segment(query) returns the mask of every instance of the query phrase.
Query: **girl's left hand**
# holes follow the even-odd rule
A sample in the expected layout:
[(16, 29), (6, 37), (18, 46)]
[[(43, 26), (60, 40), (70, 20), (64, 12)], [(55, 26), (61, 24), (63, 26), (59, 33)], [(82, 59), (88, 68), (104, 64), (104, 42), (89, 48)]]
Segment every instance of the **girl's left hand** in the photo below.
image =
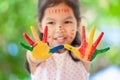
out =
[(64, 45), (65, 48), (71, 51), (80, 59), (84, 60), (91, 61), (95, 58), (97, 54), (100, 54), (105, 52), (109, 50), (110, 48), (109, 47), (104, 49), (98, 50), (96, 48), (99, 43), (101, 40), (104, 34), (104, 32), (101, 32), (101, 33), (96, 41), (92, 44), (95, 31), (96, 27), (94, 26), (91, 32), (88, 42), (86, 40), (85, 28), (83, 25), (82, 30), (82, 41), (80, 46), (77, 50), (76, 48), (71, 46), (67, 44)]

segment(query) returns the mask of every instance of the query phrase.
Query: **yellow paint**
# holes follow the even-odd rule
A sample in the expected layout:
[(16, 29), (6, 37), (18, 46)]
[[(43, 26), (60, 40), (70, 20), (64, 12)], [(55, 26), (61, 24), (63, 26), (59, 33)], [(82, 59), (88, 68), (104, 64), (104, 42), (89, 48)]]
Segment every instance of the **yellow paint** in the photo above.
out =
[(34, 27), (33, 26), (29, 27), (31, 28), (31, 31), (35, 40), (37, 43), (40, 42), (39, 36), (38, 35)]
[(34, 59), (39, 60), (45, 60), (51, 56), (51, 53), (50, 55), (49, 50), (50, 50), (46, 43), (39, 43), (41, 44), (37, 44), (36, 48), (35, 46), (32, 52), (32, 57), (33, 55)]
[(87, 47), (85, 52), (85, 56), (84, 59), (87, 60), (90, 52), (90, 50), (92, 46), (94, 34), (96, 29), (96, 27), (95, 25), (92, 29), (92, 30), (90, 34)]
[(82, 59), (81, 53), (74, 47), (71, 46), (67, 44), (64, 44), (64, 47), (69, 50), (73, 52), (75, 55), (76, 56), (78, 57), (76, 58)]
[(49, 53), (49, 49), (50, 50), (47, 44), (46, 43), (42, 43), (40, 40), (38, 35), (34, 27), (33, 26), (29, 27), (31, 28), (31, 31), (35, 40), (37, 44), (34, 48), (32, 52), (32, 57), (33, 55), (34, 59), (39, 60), (45, 60), (52, 55)]

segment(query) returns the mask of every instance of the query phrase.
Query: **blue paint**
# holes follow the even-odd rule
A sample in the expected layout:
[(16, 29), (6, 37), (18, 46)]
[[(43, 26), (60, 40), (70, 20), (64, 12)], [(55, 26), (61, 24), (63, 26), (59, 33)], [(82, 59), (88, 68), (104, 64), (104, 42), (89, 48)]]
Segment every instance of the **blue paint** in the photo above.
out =
[(51, 53), (55, 53), (55, 52), (64, 48), (64, 45), (60, 45), (51, 49), (50, 50)]

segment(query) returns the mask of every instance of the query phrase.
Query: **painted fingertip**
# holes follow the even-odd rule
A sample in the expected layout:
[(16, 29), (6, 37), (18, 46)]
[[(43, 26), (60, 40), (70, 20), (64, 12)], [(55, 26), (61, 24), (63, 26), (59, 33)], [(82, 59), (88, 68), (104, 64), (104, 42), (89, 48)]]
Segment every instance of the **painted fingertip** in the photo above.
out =
[(97, 50), (98, 54), (103, 53), (109, 50), (111, 48), (109, 47), (99, 50)]
[(92, 56), (91, 60), (89, 61), (91, 61), (99, 54), (104, 53), (110, 49), (110, 47), (107, 47), (107, 48), (99, 50), (96, 50), (94, 54)]
[(32, 46), (28, 46), (21, 42), (20, 41), (20, 45), (26, 49), (32, 51), (33, 49), (33, 47)]
[(23, 33), (23, 35), (26, 40), (30, 45), (35, 47), (37, 44), (26, 34), (28, 33)]
[(94, 46), (97, 47), (97, 46), (100, 42), (104, 34), (104, 32), (101, 32), (101, 33), (97, 39), (94, 43)]
[(44, 32), (42, 42), (46, 43), (47, 42), (48, 30), (48, 26), (46, 26), (44, 30)]
[(63, 49), (65, 47), (62, 45), (58, 45), (60, 46), (55, 47), (51, 49), (50, 48), (50, 53), (54, 53), (58, 51), (59, 50)]
[(30, 28), (33, 36), (36, 42), (40, 42), (39, 36), (36, 31), (34, 27), (32, 25)]

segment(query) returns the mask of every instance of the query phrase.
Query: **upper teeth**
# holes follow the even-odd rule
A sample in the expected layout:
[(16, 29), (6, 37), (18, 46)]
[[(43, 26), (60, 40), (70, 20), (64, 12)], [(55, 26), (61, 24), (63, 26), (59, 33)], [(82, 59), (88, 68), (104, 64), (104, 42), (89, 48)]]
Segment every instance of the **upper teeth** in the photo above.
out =
[(65, 38), (56, 38), (59, 40), (63, 40)]

